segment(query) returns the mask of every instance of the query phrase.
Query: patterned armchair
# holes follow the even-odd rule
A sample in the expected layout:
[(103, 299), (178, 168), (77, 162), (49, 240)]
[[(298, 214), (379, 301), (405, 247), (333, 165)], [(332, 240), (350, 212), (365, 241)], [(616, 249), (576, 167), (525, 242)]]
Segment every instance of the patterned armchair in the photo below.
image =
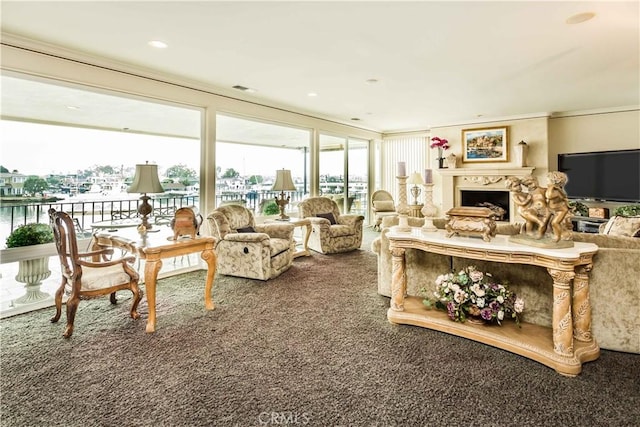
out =
[(312, 197), (301, 201), (298, 205), (300, 218), (309, 218), (312, 224), (312, 232), (308, 244), (309, 248), (317, 252), (324, 253), (337, 253), (350, 251), (360, 248), (362, 241), (363, 224), (364, 218), (362, 215), (350, 214), (340, 214), (338, 206), (336, 202), (327, 197)]
[(384, 190), (378, 190), (373, 193), (371, 198), (372, 202), (372, 209), (375, 215), (375, 219), (374, 230), (380, 231), (380, 227), (385, 216), (393, 216), (397, 215), (396, 208), (392, 195), (388, 191)]
[(219, 207), (208, 215), (207, 222), (210, 234), (216, 238), (217, 272), (221, 274), (263, 280), (267, 280), (278, 276), (285, 271), (289, 269), (292, 264), (295, 247), (295, 241), (293, 237), (294, 225), (286, 222), (280, 223), (256, 224), (252, 211), (240, 205), (225, 205)]

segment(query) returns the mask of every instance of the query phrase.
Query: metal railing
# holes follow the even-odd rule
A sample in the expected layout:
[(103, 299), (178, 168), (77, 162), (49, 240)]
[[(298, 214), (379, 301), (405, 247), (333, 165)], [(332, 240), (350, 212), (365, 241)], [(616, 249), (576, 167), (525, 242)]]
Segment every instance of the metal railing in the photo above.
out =
[[(18, 204), (0, 204), (0, 222), (2, 226), (2, 234), (7, 235), (16, 228), (27, 223), (49, 223), (48, 210), (52, 208), (69, 214), (80, 229), (85, 230), (89, 229), (91, 224), (95, 222), (133, 217), (137, 216), (137, 211), (140, 199), (129, 199), (113, 200), (105, 199), (103, 200), (89, 200), (83, 201), (75, 200), (67, 201), (63, 200), (54, 202)], [(172, 210), (185, 206), (197, 205), (199, 196), (185, 196), (181, 195), (150, 199), (150, 203), (154, 210), (154, 214), (165, 215)]]
[[(0, 228), (1, 243), (17, 227), (32, 222), (49, 223), (48, 210), (52, 208), (68, 213), (74, 220), (79, 230), (90, 231), (92, 224), (98, 222), (119, 219), (136, 217), (138, 207), (141, 202), (138, 198), (112, 200), (107, 198), (95, 200), (63, 200), (54, 202), (36, 203), (0, 203)], [(216, 206), (231, 203), (239, 203), (254, 211), (258, 215), (263, 214), (264, 207), (269, 201), (273, 201), (280, 193), (272, 191), (245, 192), (226, 192), (216, 195)], [(172, 215), (175, 210), (181, 207), (199, 205), (199, 195), (172, 195), (153, 198), (149, 201), (153, 208), (153, 216), (166, 217)], [(357, 194), (349, 199), (349, 212), (366, 215), (367, 199), (366, 194)], [(298, 202), (309, 196), (301, 191), (286, 193), (290, 198), (290, 209), (294, 209)], [(340, 196), (330, 194), (326, 196)]]

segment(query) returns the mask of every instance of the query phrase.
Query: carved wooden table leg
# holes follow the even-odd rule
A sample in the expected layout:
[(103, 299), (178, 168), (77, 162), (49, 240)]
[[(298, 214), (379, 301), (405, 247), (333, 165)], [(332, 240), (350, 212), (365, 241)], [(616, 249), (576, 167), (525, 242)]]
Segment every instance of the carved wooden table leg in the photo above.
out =
[(589, 342), (593, 340), (591, 329), (591, 310), (589, 290), (589, 280), (588, 273), (592, 268), (592, 264), (579, 266), (576, 271), (576, 275), (574, 279), (573, 288), (573, 333), (574, 339), (584, 342)]
[(217, 258), (214, 251), (211, 249), (207, 249), (202, 252), (201, 257), (207, 264), (207, 277), (205, 287), (205, 306), (207, 310), (212, 310), (216, 307), (212, 299), (212, 291), (217, 264)]
[(148, 256), (145, 265), (145, 287), (149, 312), (146, 328), (146, 333), (151, 333), (155, 332), (156, 320), (156, 290), (157, 276), (162, 266), (162, 262), (158, 255), (160, 254), (153, 254), (157, 256)]
[(390, 308), (395, 311), (404, 311), (404, 301), (406, 294), (405, 254), (405, 249), (401, 248), (391, 248), (392, 256), (392, 274), (391, 295)]
[(553, 279), (553, 311), (552, 316), (553, 338), (553, 345), (554, 351), (558, 354), (571, 357), (574, 355), (573, 338), (573, 322), (571, 310), (571, 295), (570, 291), (571, 285), (571, 281), (576, 274), (573, 272), (565, 271), (548, 268), (547, 270)]

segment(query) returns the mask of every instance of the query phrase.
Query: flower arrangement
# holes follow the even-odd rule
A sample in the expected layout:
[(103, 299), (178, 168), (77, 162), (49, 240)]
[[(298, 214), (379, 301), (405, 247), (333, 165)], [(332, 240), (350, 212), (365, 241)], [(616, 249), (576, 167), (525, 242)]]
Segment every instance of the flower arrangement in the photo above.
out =
[[(438, 276), (435, 282), (437, 290), (432, 294), (436, 297), (435, 307), (447, 311), (449, 318), (455, 321), (464, 322), (471, 316), (482, 319), (487, 322), (495, 322), (499, 324), (505, 319), (513, 318), (519, 326), (520, 320), (519, 316), (524, 311), (524, 301), (502, 284), (496, 282), (491, 274), (477, 270), (476, 266), (468, 266), (456, 273), (452, 272)], [(422, 302), (427, 306), (432, 306), (434, 302), (426, 297)]]
[(433, 141), (430, 146), (432, 148), (438, 148), (440, 153), (442, 150), (446, 150), (450, 148), (449, 144), (447, 139), (436, 137), (430, 138), (432, 142)]

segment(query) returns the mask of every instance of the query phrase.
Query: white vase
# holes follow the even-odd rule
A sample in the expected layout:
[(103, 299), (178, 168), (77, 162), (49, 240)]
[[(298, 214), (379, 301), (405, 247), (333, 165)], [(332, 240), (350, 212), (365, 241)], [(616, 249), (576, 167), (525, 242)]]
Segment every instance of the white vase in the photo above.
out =
[(25, 283), (26, 294), (14, 300), (14, 303), (21, 304), (28, 304), (44, 300), (51, 297), (49, 294), (40, 291), (41, 281), (47, 279), (51, 274), (49, 267), (49, 257), (44, 257), (35, 259), (19, 261), (19, 267), (18, 272), (15, 278), (18, 282)]
[(445, 158), (448, 168), (453, 169), (455, 169), (457, 166), (457, 162), (456, 164), (457, 159), (455, 155), (455, 154), (452, 153)]
[(516, 161), (519, 167), (526, 167), (527, 165), (527, 161), (528, 147), (526, 143), (527, 142), (522, 141), (517, 145), (516, 154)]

